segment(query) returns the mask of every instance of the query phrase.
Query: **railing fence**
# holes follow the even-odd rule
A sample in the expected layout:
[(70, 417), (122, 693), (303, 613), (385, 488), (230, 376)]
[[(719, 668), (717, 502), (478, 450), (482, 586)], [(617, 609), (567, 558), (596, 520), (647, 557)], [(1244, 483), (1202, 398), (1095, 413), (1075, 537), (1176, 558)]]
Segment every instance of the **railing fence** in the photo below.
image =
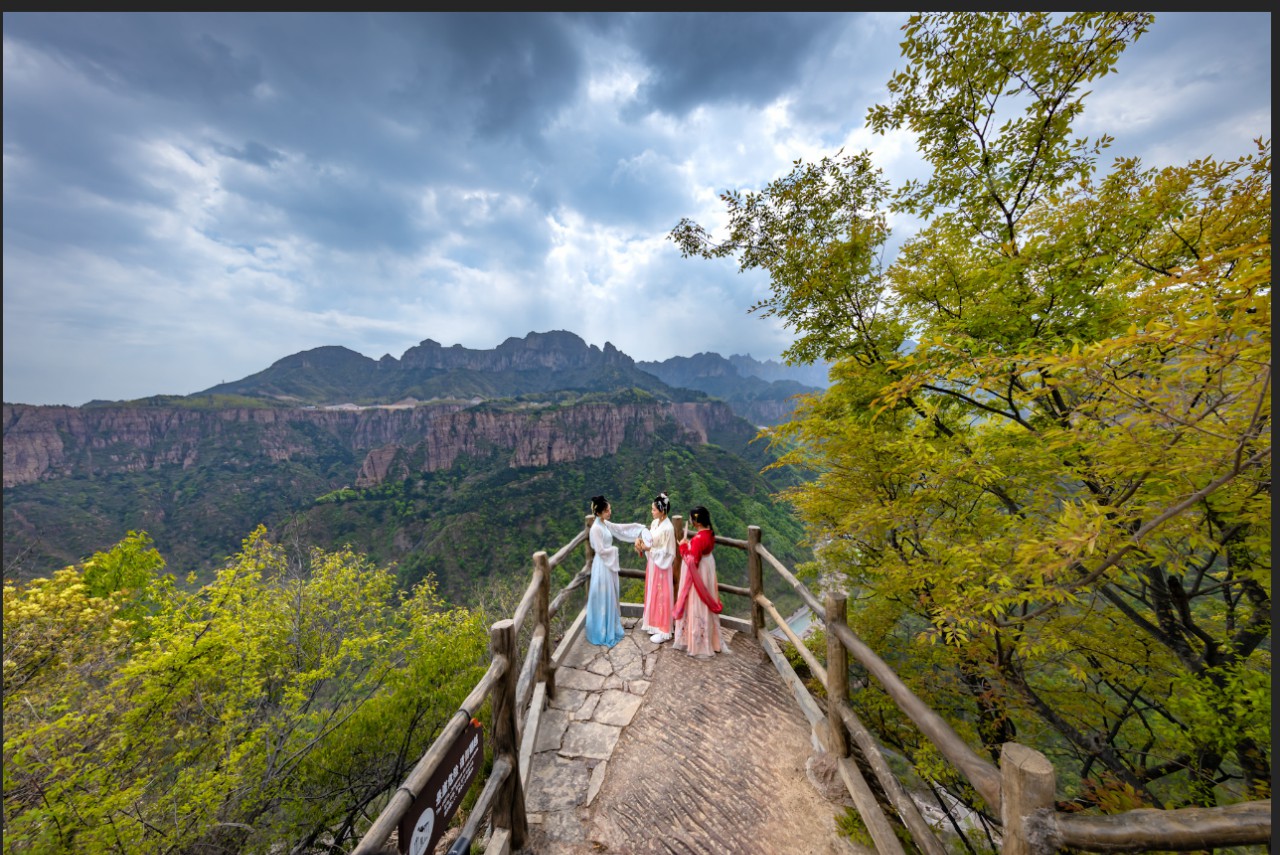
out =
[[(835, 757), (840, 774), (879, 852), (894, 855), (904, 851), (892, 824), (902, 823), (916, 847), (928, 855), (945, 855), (945, 848), (890, 768), (877, 741), (849, 706), (848, 659), (851, 655), (878, 682), (897, 706), (1000, 816), (1002, 855), (1027, 855), (1067, 848), (1094, 851), (1187, 850), (1270, 843), (1270, 799), (1222, 807), (1167, 810), (1141, 809), (1108, 816), (1069, 814), (1055, 811), (1056, 775), (1051, 762), (1037, 750), (1010, 741), (1002, 747), (999, 767), (981, 758), (939, 715), (920, 700), (876, 653), (846, 625), (846, 597), (831, 594), (822, 603), (764, 546), (761, 528), (749, 525), (745, 540), (716, 535), (716, 544), (747, 552), (747, 587), (719, 583), (719, 592), (749, 599), (749, 619), (721, 616), (722, 624), (754, 636), (789, 687), (811, 726), (817, 746)], [(543, 710), (555, 693), (555, 672), (584, 628), (585, 605), (552, 650), (552, 624), (574, 591), (588, 585), (594, 553), (588, 537), (593, 516), (586, 516), (584, 529), (552, 555), (534, 553), (532, 579), (512, 617), (493, 624), (490, 639), (492, 662), (466, 700), (394, 794), (351, 855), (380, 853), (444, 758), (447, 749), (487, 698), (492, 698), (494, 764), (451, 855), (468, 852), (485, 815), (493, 828), (485, 855), (506, 855), (524, 845), (528, 835), (524, 790)], [(763, 591), (765, 563), (792, 588), (826, 630), (825, 664), (804, 644)], [(767, 628), (766, 617), (788, 638), (826, 692), (826, 709), (821, 708), (796, 674)], [(585, 565), (553, 599), (550, 595), (551, 574), (578, 546), (584, 547)], [(535, 623), (523, 658), (519, 654), (520, 631), (531, 614)], [(638, 615), (642, 606), (624, 602), (623, 614)], [(623, 568), (621, 576), (644, 579), (644, 572)], [(683, 518), (673, 516), (678, 540), (684, 531)], [(678, 591), (680, 564), (676, 561), (674, 582)], [(872, 782), (888, 804), (883, 807)]]

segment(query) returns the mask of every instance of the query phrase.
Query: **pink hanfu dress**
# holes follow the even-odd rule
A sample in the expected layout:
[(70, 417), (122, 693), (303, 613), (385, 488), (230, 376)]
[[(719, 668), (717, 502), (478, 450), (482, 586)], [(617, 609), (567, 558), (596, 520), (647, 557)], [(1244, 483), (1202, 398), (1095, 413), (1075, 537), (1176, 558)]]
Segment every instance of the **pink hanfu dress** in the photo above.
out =
[(672, 634), (673, 629), (672, 609), (674, 601), (672, 580), (673, 568), (677, 553), (674, 527), (669, 519), (653, 520), (645, 540), (648, 547), (643, 614), (642, 619), (642, 630), (652, 633)]
[[(680, 589), (673, 612), (675, 616), (674, 648), (685, 651), (691, 656), (708, 657), (723, 651), (720, 634), (719, 613), (721, 606), (718, 597), (715, 561), (711, 553), (714, 547), (714, 534), (709, 530), (701, 530), (686, 544), (678, 546), (683, 562)], [(694, 572), (702, 584), (700, 593), (694, 583)]]

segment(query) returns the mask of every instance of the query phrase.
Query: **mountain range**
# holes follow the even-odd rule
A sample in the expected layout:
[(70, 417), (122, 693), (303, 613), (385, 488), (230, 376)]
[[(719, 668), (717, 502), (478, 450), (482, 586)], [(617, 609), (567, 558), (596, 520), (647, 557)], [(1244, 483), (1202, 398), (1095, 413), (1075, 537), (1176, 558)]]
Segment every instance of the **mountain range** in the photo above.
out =
[[(783, 471), (762, 472), (772, 458), (756, 427), (787, 417), (789, 395), (814, 389), (787, 378), (768, 380), (739, 370), (769, 364), (711, 354), (640, 364), (607, 343), (602, 350), (564, 330), (510, 339), (489, 351), (425, 341), (401, 355), (374, 360), (342, 347), (323, 347), (285, 357), (259, 373), (188, 396), (161, 396), (121, 402), (94, 401), (80, 408), (3, 404), (5, 577), (42, 575), (111, 545), (129, 530), (147, 530), (176, 571), (204, 576), (229, 555), (256, 524), (307, 532), (308, 541), (325, 547), (351, 543), (377, 560), (396, 563), (406, 585), (430, 572), (458, 600), (483, 579), (526, 572), (530, 552), (566, 541), (581, 524), (588, 497), (601, 492), (617, 498), (618, 516), (647, 519), (648, 497), (662, 488), (670, 491), (678, 507), (705, 504), (728, 530), (757, 523), (795, 543), (801, 534), (793, 515), (773, 494), (797, 476)], [(500, 537), (467, 537), (462, 532), (499, 532)]]
[(793, 397), (826, 387), (826, 366), (787, 366), (746, 356), (709, 353), (639, 363), (607, 342), (602, 350), (568, 331), (552, 331), (508, 339), (493, 349), (478, 350), (456, 345), (447, 348), (428, 338), (396, 359), (388, 354), (376, 360), (341, 346), (321, 347), (286, 356), (258, 373), (186, 396), (159, 396), (131, 401), (90, 401), (86, 407), (135, 406), (368, 406), (456, 401), (460, 402), (546, 395), (560, 392), (585, 393), (636, 387), (668, 400), (698, 400), (697, 392), (726, 401), (738, 414), (757, 425), (773, 425), (785, 420), (794, 407)]

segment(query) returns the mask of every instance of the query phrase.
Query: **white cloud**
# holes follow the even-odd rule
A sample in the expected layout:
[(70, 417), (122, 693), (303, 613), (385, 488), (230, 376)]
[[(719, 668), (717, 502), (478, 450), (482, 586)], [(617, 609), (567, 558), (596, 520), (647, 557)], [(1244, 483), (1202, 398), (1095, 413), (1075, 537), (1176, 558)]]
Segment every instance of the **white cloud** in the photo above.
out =
[[(549, 16), (521, 29), (502, 19), (502, 50), (536, 38), (550, 73), (530, 79), (479, 54), (484, 27), (437, 30), (442, 18), (377, 16), (369, 28), (286, 16), (167, 16), (145, 29), (129, 16), (6, 15), (4, 37), (4, 386), (9, 400), (68, 402), (195, 390), (257, 371), (290, 352), (335, 343), (372, 356), (397, 355), (424, 338), (485, 348), (532, 331), (566, 329), (646, 361), (710, 350), (775, 358), (791, 341), (787, 330), (746, 310), (770, 291), (761, 273), (739, 274), (733, 260), (682, 259), (666, 233), (685, 215), (720, 235), (726, 225), (724, 190), (755, 190), (790, 171), (794, 160), (865, 149), (893, 183), (924, 174), (910, 134), (871, 135), (862, 122), (896, 66), (903, 12), (826, 19), (831, 39), (795, 29), (795, 48), (749, 27), (779, 62), (763, 94), (740, 85), (759, 71), (741, 51), (712, 67), (687, 61), (683, 91), (648, 56), (670, 56), (670, 44), (627, 42), (627, 27)], [(1161, 16), (1152, 31), (1122, 57), (1120, 73), (1098, 81), (1081, 129), (1116, 134), (1117, 148), (1159, 163), (1249, 152), (1248, 139), (1270, 131), (1270, 15)], [(224, 58), (187, 51), (206, 33), (230, 49)], [(516, 89), (472, 78), (496, 68)], [(283, 45), (278, 34), (303, 25), (307, 39)], [(900, 216), (891, 222), (900, 239), (916, 225)]]

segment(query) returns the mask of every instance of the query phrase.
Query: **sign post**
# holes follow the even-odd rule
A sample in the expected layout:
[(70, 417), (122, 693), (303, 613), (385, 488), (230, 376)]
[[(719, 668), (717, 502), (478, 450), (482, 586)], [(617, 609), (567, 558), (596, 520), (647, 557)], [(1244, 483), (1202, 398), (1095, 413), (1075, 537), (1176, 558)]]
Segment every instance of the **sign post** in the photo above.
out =
[(461, 803), (463, 797), (481, 767), (484, 755), (482, 725), (477, 719), (472, 718), (453, 742), (436, 770), (401, 821), (398, 834), (399, 850), (403, 855), (431, 855)]

